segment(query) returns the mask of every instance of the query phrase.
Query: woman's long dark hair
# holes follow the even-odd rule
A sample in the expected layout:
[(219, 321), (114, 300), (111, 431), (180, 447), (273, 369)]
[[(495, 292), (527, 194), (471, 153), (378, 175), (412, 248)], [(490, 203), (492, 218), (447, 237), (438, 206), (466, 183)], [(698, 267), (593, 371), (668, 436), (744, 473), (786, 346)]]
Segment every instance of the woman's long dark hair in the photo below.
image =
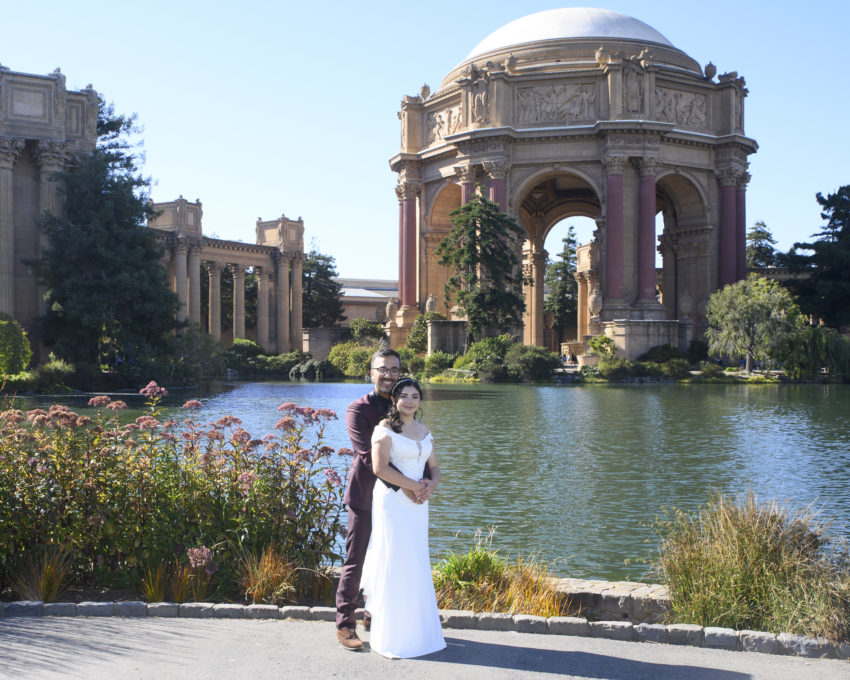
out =
[[(396, 405), (399, 396), (402, 390), (406, 387), (413, 386), (418, 391), (421, 400), (422, 395), (422, 391), (421, 387), (417, 381), (411, 378), (402, 378), (396, 383), (391, 392), (391, 404), (386, 417), (387, 423), (394, 432), (401, 433), (402, 429), (402, 424), (401, 417)], [(421, 420), (421, 408), (414, 416), (416, 419)]]

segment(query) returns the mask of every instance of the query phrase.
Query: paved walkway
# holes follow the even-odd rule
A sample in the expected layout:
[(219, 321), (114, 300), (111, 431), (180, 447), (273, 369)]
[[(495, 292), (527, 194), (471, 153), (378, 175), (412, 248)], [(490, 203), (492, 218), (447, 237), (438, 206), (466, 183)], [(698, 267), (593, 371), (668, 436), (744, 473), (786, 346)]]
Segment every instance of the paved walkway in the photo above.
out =
[(85, 679), (96, 680), (246, 678), (262, 680), (342, 678), (346, 680), (371, 679), (438, 680), (442, 678), (489, 680), (559, 677), (600, 680), (840, 680), (850, 679), (850, 661), (802, 658), (568, 636), (470, 630), (444, 629), (448, 649), (420, 659), (391, 661), (372, 653), (350, 653), (338, 647), (332, 622), (126, 618), (13, 618), (0, 619), (0, 678), (19, 680)]

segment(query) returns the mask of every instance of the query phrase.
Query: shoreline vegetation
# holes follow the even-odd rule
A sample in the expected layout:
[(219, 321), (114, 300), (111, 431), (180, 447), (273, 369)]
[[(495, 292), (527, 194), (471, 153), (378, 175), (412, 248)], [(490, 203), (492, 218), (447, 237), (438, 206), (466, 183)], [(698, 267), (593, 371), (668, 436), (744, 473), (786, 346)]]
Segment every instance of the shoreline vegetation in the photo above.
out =
[[(120, 593), (154, 602), (226, 602), (282, 605), (330, 604), (339, 539), (344, 535), (342, 494), (350, 449), (335, 450), (322, 442), (325, 425), (337, 417), (333, 411), (284, 403), (274, 433), (255, 439), (233, 415), (206, 424), (194, 417), (200, 401), (186, 401), (183, 422), (163, 417), (160, 401), (168, 392), (153, 381), (139, 392), (147, 401), (147, 412), (123, 425), (116, 416), (127, 404), (103, 395), (90, 398), (91, 416), (79, 414), (62, 405), (25, 412), (10, 407), (0, 413), (0, 600), (56, 601), (68, 589), (90, 598), (92, 593)], [(646, 558), (647, 578), (668, 588), (670, 605), (667, 622), (808, 635), (838, 641), (850, 639), (850, 554), (844, 541), (829, 536), (829, 527), (809, 512), (790, 512), (773, 501), (761, 503), (751, 494), (745, 498), (713, 497), (695, 516), (672, 510), (653, 525), (660, 540), (658, 553)], [(433, 569), (441, 607), (556, 617), (570, 613), (569, 604), (558, 591), (548, 565), (532, 556), (502, 557), (492, 545), (492, 533), (467, 551), (447, 554)]]

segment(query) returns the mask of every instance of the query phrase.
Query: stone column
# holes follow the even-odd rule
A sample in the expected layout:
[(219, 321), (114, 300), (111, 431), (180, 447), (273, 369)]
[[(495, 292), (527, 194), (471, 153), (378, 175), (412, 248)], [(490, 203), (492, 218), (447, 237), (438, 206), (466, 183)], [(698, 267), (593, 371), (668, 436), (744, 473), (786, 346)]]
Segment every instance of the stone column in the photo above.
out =
[[(40, 177), (39, 216), (43, 216), (46, 212), (57, 217), (62, 211), (62, 201), (56, 176), (63, 170), (68, 159), (65, 142), (47, 141), (41, 141), (37, 144), (35, 156), (39, 165)], [(38, 240), (40, 256), (50, 248), (46, 235), (40, 231)], [(44, 289), (39, 286), (39, 311), (42, 316), (45, 312)]]
[(188, 297), (189, 303), (188, 307), (189, 321), (193, 324), (200, 325), (201, 321), (201, 302), (200, 298), (201, 294), (200, 275), (201, 264), (200, 257), (200, 243), (195, 243), (190, 245), (188, 252)]
[(276, 278), (277, 282), (276, 303), (278, 353), (286, 353), (290, 351), (290, 292), (289, 281), (290, 273), (289, 269), (290, 261), (288, 256), (281, 253), (277, 259), (277, 271)]
[(461, 203), (466, 205), (471, 199), (474, 192), (474, 185), (476, 170), (474, 166), (468, 165), (466, 166), (455, 166), (454, 170), (461, 183)]
[(655, 284), (655, 251), (656, 242), (655, 225), (656, 191), (656, 171), (660, 164), (658, 159), (647, 157), (640, 160), (639, 166), (640, 182), (638, 253), (638, 300), (652, 302), (656, 302)]
[(605, 255), (606, 259), (605, 268), (605, 299), (623, 301), (623, 174), (626, 160), (626, 156), (609, 156), (604, 159), (606, 170), (606, 233), (605, 238), (606, 246)]
[(14, 318), (14, 294), (15, 288), (14, 269), (15, 265), (14, 228), (13, 171), (15, 162), (24, 149), (25, 140), (0, 136), (0, 312)]
[(302, 290), (302, 277), (303, 255), (299, 253), (293, 260), (292, 275), (292, 306), (290, 322), (290, 330), (291, 346), (295, 349), (301, 349), (303, 344), (302, 339), (302, 307), (303, 303)]
[(585, 272), (574, 274), (577, 281), (577, 320), (576, 339), (581, 341), (587, 333), (588, 319), (588, 293), (587, 284), (588, 278)]
[(175, 288), (178, 298), (178, 319), (181, 323), (187, 320), (188, 285), (187, 280), (187, 256), (188, 248), (185, 242), (182, 238), (178, 238), (174, 244), (173, 248), (174, 256), (174, 270)]
[(206, 267), (209, 279), (208, 302), (208, 331), (214, 340), (221, 341), (221, 299), (220, 276), (222, 267), (220, 263), (211, 261), (206, 263)]
[(720, 186), (720, 225), (718, 237), (719, 277), (719, 288), (736, 281), (737, 249), (736, 233), (737, 229), (736, 206), (736, 190), (739, 173), (735, 168), (726, 168), (717, 173)]
[(405, 182), (399, 184), (397, 192), (401, 201), (400, 250), (399, 293), (401, 306), (415, 306), (417, 302), (416, 279), (416, 256), (417, 252), (416, 223), (416, 199), (421, 187), (417, 184)]
[(484, 161), (483, 166), (490, 178), (489, 199), (498, 204), (501, 211), (506, 213), (506, 178), (509, 168), (509, 164), (505, 161)]
[(532, 344), (538, 346), (544, 346), (544, 285), (547, 256), (548, 254), (544, 249), (533, 253), (532, 258), (533, 294), (533, 299), (532, 304), (534, 308), (532, 319), (533, 325)]
[(233, 278), (233, 340), (245, 337), (245, 273), (244, 268), (240, 265), (231, 264), (230, 267)]
[(269, 316), (268, 312), (269, 296), (269, 288), (270, 282), (268, 273), (261, 267), (256, 267), (258, 289), (257, 292), (258, 299), (257, 308), (257, 341), (267, 352), (269, 348)]
[(746, 265), (746, 188), (751, 177), (749, 173), (745, 172), (740, 175), (736, 184), (736, 234), (735, 238), (736, 246), (736, 280), (741, 280), (747, 277)]

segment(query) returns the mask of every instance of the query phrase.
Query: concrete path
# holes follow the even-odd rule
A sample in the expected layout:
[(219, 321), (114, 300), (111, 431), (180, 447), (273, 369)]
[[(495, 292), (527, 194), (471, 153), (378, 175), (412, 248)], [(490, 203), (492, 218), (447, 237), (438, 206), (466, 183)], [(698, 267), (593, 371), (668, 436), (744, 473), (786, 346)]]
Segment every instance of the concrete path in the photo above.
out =
[(373, 653), (349, 653), (337, 645), (333, 623), (325, 622), (127, 618), (13, 618), (0, 619), (0, 678), (19, 680), (84, 679), (89, 680), (177, 679), (181, 680), (231, 678), (262, 680), (340, 678), (346, 680), (371, 679), (438, 680), (442, 678), (488, 680), (559, 677), (600, 680), (849, 680), (850, 660), (811, 659), (646, 643), (624, 642), (595, 638), (509, 632), (444, 629), (448, 649), (420, 659), (390, 661)]

